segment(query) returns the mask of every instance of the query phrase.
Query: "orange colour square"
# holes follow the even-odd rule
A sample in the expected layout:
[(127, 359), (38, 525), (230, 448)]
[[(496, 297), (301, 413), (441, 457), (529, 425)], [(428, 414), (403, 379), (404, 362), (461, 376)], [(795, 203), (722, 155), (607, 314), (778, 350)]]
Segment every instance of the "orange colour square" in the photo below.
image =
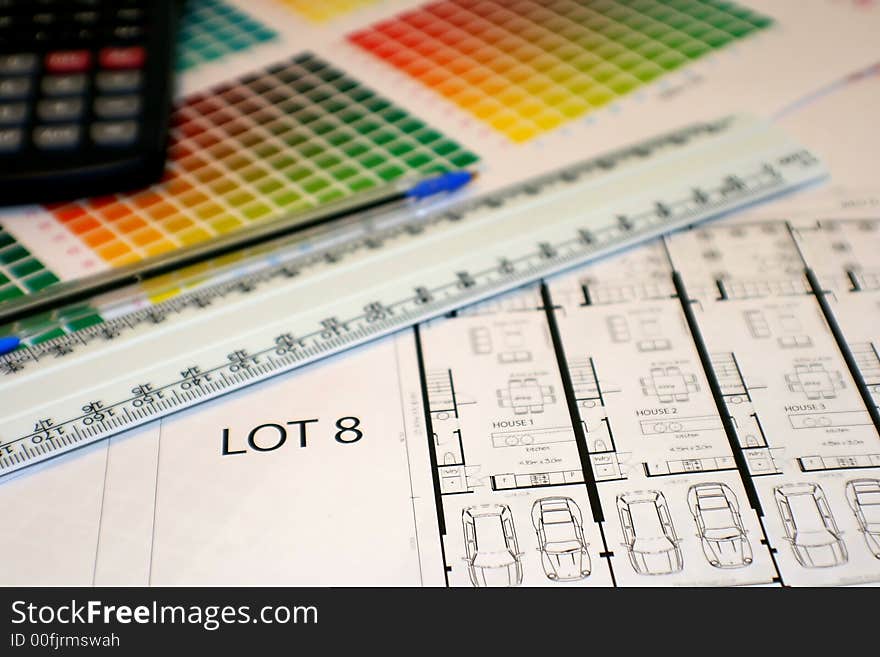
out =
[(108, 206), (101, 211), (101, 215), (110, 221), (115, 221), (126, 216), (131, 214), (132, 212), (131, 208), (122, 203), (118, 203)]
[(166, 191), (173, 196), (179, 196), (187, 192), (192, 189), (193, 185), (189, 182), (180, 178), (178, 178), (169, 182), (165, 187)]
[(99, 256), (106, 261), (112, 261), (131, 252), (131, 248), (119, 240), (97, 250)]
[(86, 214), (86, 210), (80, 206), (76, 205), (71, 205), (67, 206), (63, 206), (59, 209), (53, 211), (54, 216), (62, 222), (68, 222), (83, 216)]
[(124, 234), (132, 233), (148, 225), (143, 218), (136, 216), (129, 216), (116, 223), (115, 225), (118, 230)]
[(73, 232), (78, 235), (82, 234), (100, 227), (100, 223), (96, 218), (91, 215), (87, 215), (73, 221), (68, 224), (68, 228)]
[(137, 246), (144, 246), (152, 243), (162, 238), (162, 233), (153, 227), (147, 227), (132, 234), (130, 238)]
[(136, 195), (131, 199), (138, 208), (146, 208), (160, 202), (163, 197), (159, 194), (153, 191), (146, 191)]
[(115, 234), (110, 230), (104, 227), (99, 228), (89, 232), (82, 236), (83, 241), (92, 248), (94, 248), (112, 241), (116, 238)]
[(186, 207), (193, 207), (202, 203), (208, 200), (208, 196), (200, 191), (194, 190), (179, 197), (178, 201)]
[(208, 183), (224, 175), (218, 169), (211, 167), (204, 167), (195, 173), (194, 177), (202, 183)]
[(210, 188), (213, 193), (217, 195), (223, 195), (237, 188), (238, 186), (236, 182), (229, 178), (223, 178), (211, 184)]
[(201, 219), (206, 220), (223, 212), (223, 208), (217, 203), (206, 203), (195, 209), (195, 214)]
[(178, 213), (177, 208), (166, 202), (164, 202), (153, 206), (146, 211), (146, 214), (156, 220), (161, 220)]
[(129, 252), (113, 259), (111, 263), (114, 267), (119, 267), (136, 263), (142, 259), (138, 254), (133, 251), (129, 251)]

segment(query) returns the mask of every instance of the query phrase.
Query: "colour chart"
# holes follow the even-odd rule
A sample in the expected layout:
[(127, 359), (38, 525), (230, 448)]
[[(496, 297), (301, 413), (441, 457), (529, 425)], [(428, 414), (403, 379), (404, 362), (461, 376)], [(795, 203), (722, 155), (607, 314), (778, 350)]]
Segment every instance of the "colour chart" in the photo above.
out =
[(415, 79), (516, 142), (524, 142), (604, 106), (666, 74), (771, 24), (771, 20), (750, 10), (716, 0), (558, 0), (553, 2), (482, 0), (443, 0), (409, 11), (349, 35), (350, 41)]
[(180, 71), (192, 69), (201, 64), (215, 61), (228, 55), (245, 51), (256, 45), (277, 39), (277, 33), (242, 11), (220, 0), (190, 0), (184, 4), (177, 44), (178, 51), (177, 68)]
[(388, 182), (407, 174), (426, 174), (465, 167), (477, 162), (477, 156), (315, 55), (307, 53), (190, 97), (175, 112), (167, 172), (162, 183), (137, 193), (78, 201), (49, 207), (54, 216), (106, 262), (116, 266), (230, 232), (251, 221), (271, 219), (288, 212), (308, 209)]

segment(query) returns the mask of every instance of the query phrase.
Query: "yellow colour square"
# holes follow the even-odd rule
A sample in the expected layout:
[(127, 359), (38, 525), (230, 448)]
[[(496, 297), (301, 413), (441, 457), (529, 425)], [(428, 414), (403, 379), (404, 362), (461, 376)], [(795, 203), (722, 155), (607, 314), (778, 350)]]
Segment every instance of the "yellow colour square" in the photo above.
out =
[(533, 98), (528, 98), (512, 107), (520, 116), (530, 119), (535, 116), (544, 111), (546, 107), (544, 104)]
[(546, 131), (554, 129), (564, 122), (564, 117), (557, 113), (551, 112), (546, 112), (539, 115), (533, 119), (539, 128)]
[(203, 220), (209, 219), (223, 212), (223, 208), (217, 203), (210, 202), (200, 206), (195, 209), (195, 213), (197, 217)]
[(145, 249), (147, 256), (155, 256), (174, 250), (178, 246), (168, 240), (164, 240), (151, 245)]
[(183, 245), (192, 245), (210, 238), (212, 236), (205, 229), (197, 227), (192, 229), (184, 231), (177, 236)]
[(564, 116), (570, 119), (583, 115), (591, 109), (591, 105), (585, 101), (579, 98), (569, 98), (555, 108)]
[(152, 227), (147, 227), (132, 234), (130, 238), (134, 244), (141, 247), (157, 241), (162, 238), (162, 233), (159, 231)]
[(236, 229), (242, 225), (242, 222), (234, 216), (227, 214), (211, 220), (210, 225), (218, 234), (224, 234)]
[(520, 143), (527, 141), (538, 134), (537, 128), (530, 124), (525, 122), (521, 122), (506, 131), (507, 136), (514, 141)]

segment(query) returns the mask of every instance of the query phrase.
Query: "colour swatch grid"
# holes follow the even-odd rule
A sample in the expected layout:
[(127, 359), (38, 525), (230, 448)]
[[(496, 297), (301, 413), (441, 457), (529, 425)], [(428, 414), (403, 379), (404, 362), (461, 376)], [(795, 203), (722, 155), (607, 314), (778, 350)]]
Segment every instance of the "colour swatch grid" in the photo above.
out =
[(321, 1), (309, 0), (277, 0), (282, 4), (288, 7), (308, 20), (317, 23), (325, 22), (364, 7), (376, 4), (379, 0), (325, 0)]
[(387, 183), (406, 174), (428, 174), (465, 167), (477, 161), (477, 156), (310, 52), (188, 98), (173, 114), (168, 167), (162, 183), (135, 193), (83, 200), (49, 207), (51, 213), (105, 261), (119, 266), (232, 231), (252, 221), (277, 218), (287, 212), (303, 210)]
[(0, 304), (15, 298), (38, 291), (60, 280), (49, 271), (41, 261), (36, 258), (7, 231), (0, 226)]
[(667, 73), (769, 25), (772, 20), (735, 4), (718, 0), (556, 0), (551, 2), (484, 0), (441, 0), (402, 14), (349, 35), (349, 40), (424, 84), (516, 142), (523, 142), (612, 102)]
[(247, 50), (254, 46), (277, 38), (277, 33), (236, 8), (220, 0), (188, 0), (184, 5), (178, 37), (178, 55), (176, 67), (179, 71), (191, 69), (200, 64), (215, 61), (227, 55)]

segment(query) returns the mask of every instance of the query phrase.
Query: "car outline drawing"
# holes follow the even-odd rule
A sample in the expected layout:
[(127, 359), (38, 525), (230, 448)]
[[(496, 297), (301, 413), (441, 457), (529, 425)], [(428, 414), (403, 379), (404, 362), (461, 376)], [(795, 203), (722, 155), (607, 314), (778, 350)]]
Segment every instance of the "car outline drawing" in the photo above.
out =
[(542, 565), (546, 577), (553, 581), (573, 581), (583, 579), (589, 576), (591, 571), (591, 562), (583, 532), (583, 520), (581, 511), (575, 501), (568, 497), (557, 496), (538, 499), (533, 505), (531, 513), (532, 523), (536, 532)]
[(852, 480), (847, 483), (845, 489), (847, 501), (855, 516), (868, 548), (875, 558), (880, 559), (880, 479), (871, 479), (866, 478)]
[(515, 586), (522, 583), (521, 553), (519, 548), (511, 511), (509, 506), (500, 504), (485, 504), (465, 508), (462, 512), (462, 519), (468, 574), (474, 587)]
[(704, 555), (711, 566), (718, 568), (738, 568), (750, 565), (753, 560), (753, 553), (739, 511), (739, 504), (735, 494), (727, 485), (717, 482), (710, 482), (693, 485), (688, 489), (687, 498), (688, 506), (696, 524)]
[(650, 490), (625, 493), (617, 497), (617, 507), (629, 559), (632, 566), (636, 573), (644, 575), (660, 575), (676, 573), (683, 569), (683, 557), (679, 546), (680, 540), (677, 536), (665, 497), (660, 491)]
[(796, 559), (801, 566), (807, 568), (824, 568), (838, 566), (847, 562), (848, 554), (822, 488), (817, 484), (805, 482), (785, 484), (774, 488), (774, 496), (786, 536)]

